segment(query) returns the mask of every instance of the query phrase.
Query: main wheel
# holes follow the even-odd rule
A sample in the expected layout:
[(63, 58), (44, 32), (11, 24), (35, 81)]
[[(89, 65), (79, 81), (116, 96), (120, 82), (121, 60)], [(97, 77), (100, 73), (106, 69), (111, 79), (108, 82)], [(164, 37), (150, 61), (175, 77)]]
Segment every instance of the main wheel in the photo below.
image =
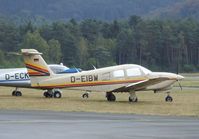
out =
[(106, 97), (107, 97), (107, 100), (112, 102), (117, 100), (116, 99), (116, 98), (114, 94), (110, 93), (108, 93)]
[(89, 96), (89, 94), (88, 93), (84, 93), (82, 96), (82, 98), (88, 98)]
[(48, 96), (48, 92), (46, 90), (43, 94), (43, 96), (47, 98)]
[(55, 91), (54, 94), (54, 98), (61, 98), (62, 95), (61, 94), (59, 91)]
[(52, 94), (47, 91), (46, 90), (43, 94), (44, 97), (48, 98), (52, 98), (54, 96)]
[(13, 91), (12, 94), (12, 96), (16, 96), (16, 91)]
[(22, 93), (20, 91), (16, 91), (15, 94), (15, 96), (22, 96)]
[(168, 95), (165, 99), (166, 102), (172, 102), (173, 100), (173, 98), (172, 97)]
[(129, 97), (129, 102), (138, 102), (138, 98), (137, 97), (133, 98)]

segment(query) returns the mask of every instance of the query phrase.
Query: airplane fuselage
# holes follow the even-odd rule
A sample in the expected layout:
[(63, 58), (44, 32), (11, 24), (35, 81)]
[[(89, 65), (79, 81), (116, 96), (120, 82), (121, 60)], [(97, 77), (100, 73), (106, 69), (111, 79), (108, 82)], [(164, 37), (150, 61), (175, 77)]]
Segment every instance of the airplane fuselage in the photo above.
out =
[[(131, 84), (135, 84), (135, 83), (144, 81), (149, 79), (152, 74), (152, 73), (157, 76), (158, 74), (159, 73), (155, 74), (141, 66), (137, 65), (129, 64), (124, 64), (126, 65), (121, 65), (109, 67), (87, 71), (85, 71), (73, 74), (65, 75), (60, 75), (55, 77), (51, 77), (41, 81), (40, 80), (39, 77), (33, 79), (40, 81), (35, 84), (32, 84), (33, 87), (44, 89), (60, 88), (64, 88), (76, 90), (97, 91), (99, 91), (108, 92), (124, 86), (127, 86)], [(176, 81), (175, 77), (172, 81), (172, 77), (176, 76), (176, 74), (165, 73), (165, 75), (169, 75), (171, 76), (171, 80), (165, 81), (162, 82), (155, 85), (153, 85), (142, 88), (142, 90), (157, 90), (168, 87)], [(140, 90), (136, 90), (134, 91), (138, 91)]]
[(13, 69), (0, 69), (0, 86), (4, 86), (17, 87), (31, 87), (30, 78), (27, 72), (27, 69), (25, 68), (17, 68)]

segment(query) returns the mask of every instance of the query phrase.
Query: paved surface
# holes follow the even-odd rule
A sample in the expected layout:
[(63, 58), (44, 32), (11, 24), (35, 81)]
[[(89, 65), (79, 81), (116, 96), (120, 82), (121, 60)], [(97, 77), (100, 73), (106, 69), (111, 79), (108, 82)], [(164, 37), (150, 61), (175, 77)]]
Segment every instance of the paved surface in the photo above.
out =
[(92, 113), (70, 112), (60, 112), (38, 111), (10, 111), (0, 110), (0, 139), (68, 139), (109, 139), (160, 139), (199, 139), (199, 118), (187, 117), (179, 117), (157, 116), (126, 115), (114, 114), (100, 114)]

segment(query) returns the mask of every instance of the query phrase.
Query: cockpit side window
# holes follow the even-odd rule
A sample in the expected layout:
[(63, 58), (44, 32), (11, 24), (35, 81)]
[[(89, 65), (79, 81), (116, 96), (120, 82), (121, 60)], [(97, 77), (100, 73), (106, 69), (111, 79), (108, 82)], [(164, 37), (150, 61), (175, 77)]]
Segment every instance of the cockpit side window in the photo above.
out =
[(124, 76), (124, 71), (122, 70), (117, 70), (113, 72), (113, 76), (117, 78), (125, 77)]
[(137, 76), (143, 75), (142, 74), (139, 68), (129, 68), (131, 69), (127, 69), (126, 72), (128, 77)]

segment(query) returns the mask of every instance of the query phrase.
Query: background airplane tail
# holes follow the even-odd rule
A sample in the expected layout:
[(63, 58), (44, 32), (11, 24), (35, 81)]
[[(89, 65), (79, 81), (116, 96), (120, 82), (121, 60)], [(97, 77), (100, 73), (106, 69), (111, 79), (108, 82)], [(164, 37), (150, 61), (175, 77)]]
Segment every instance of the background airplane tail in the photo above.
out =
[(24, 60), (24, 62), (27, 68), (28, 73), (30, 77), (32, 87), (33, 86), (39, 86), (39, 82), (43, 81), (41, 80), (47, 77), (52, 76), (54, 74), (42, 57), (42, 53), (39, 53), (37, 50), (33, 49), (23, 49), (21, 50)]

